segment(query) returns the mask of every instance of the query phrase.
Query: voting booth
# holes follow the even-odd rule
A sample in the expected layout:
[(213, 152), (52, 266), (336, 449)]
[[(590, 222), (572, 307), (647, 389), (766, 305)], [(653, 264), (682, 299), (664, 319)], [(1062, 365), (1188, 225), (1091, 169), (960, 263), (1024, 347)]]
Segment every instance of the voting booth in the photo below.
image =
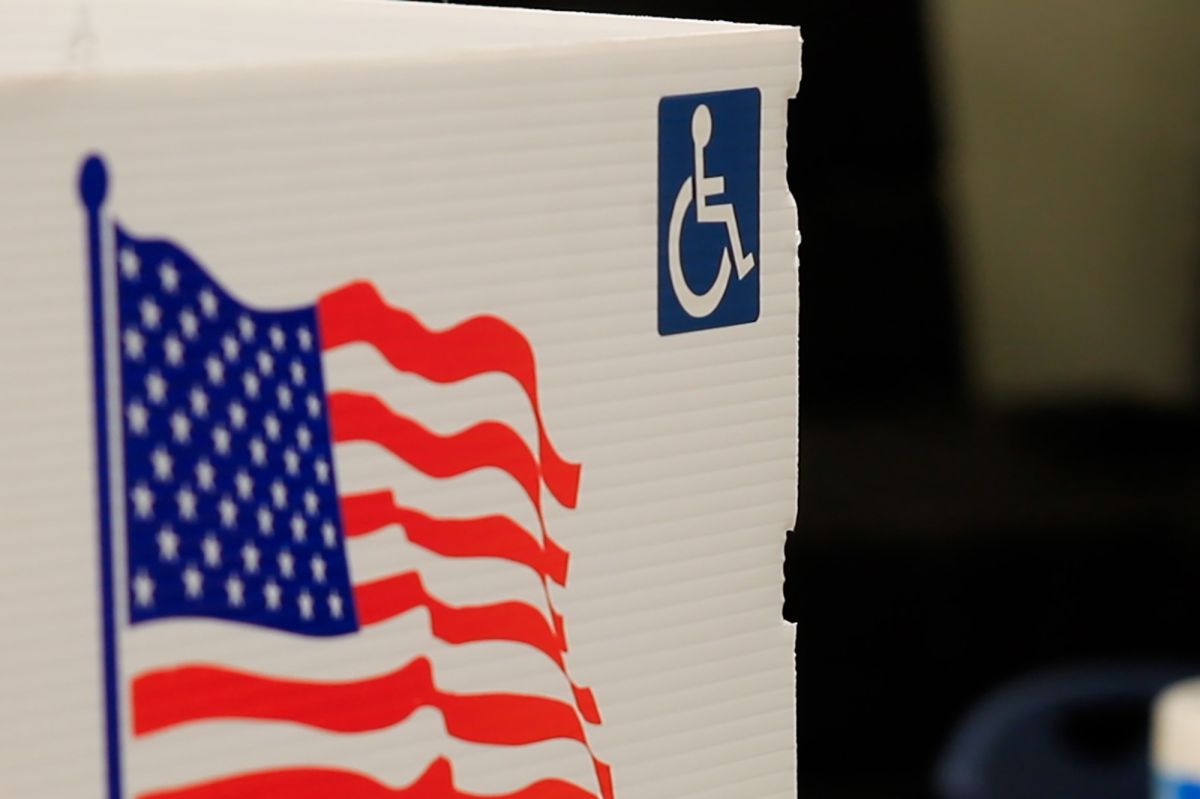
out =
[(783, 540), (796, 512), (797, 227), (785, 173), (786, 108), (799, 82), (800, 43), (795, 29), (370, 1), (10, 2), (0, 5), (0, 257), (8, 282), (0, 296), (3, 354), (0, 626), (4, 635), (0, 761), (5, 796), (138, 799), (451, 797), (553, 799), (788, 797), (795, 793), (793, 631), (781, 618)]

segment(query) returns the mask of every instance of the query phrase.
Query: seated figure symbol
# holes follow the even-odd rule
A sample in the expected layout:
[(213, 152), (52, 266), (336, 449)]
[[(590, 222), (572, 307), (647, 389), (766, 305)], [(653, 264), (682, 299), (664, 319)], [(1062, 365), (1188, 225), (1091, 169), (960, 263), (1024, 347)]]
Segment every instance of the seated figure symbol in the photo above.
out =
[[(674, 203), (668, 230), (668, 266), (671, 284), (680, 305), (687, 314), (697, 319), (709, 316), (719, 306), (734, 272), (739, 280), (746, 277), (756, 266), (755, 254), (743, 251), (737, 216), (733, 204), (711, 201), (725, 193), (725, 178), (721, 176), (708, 176), (706, 169), (705, 151), (712, 139), (713, 123), (711, 110), (702, 102), (694, 110), (691, 122), (694, 163), (693, 174), (682, 182)], [(728, 244), (723, 250), (716, 278), (709, 288), (700, 293), (694, 292), (685, 279), (681, 250), (684, 223), (689, 207), (694, 203), (697, 222), (701, 224), (721, 224), (725, 226)]]

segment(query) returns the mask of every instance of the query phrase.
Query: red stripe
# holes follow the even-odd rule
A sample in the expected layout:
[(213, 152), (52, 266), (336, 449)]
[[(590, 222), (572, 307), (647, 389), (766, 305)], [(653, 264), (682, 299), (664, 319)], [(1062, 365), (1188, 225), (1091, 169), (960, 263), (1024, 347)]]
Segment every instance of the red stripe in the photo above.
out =
[(238, 775), (181, 788), (163, 790), (140, 794), (138, 799), (309, 799), (453, 799), (596, 799), (596, 795), (572, 783), (557, 779), (543, 780), (509, 793), (484, 795), (465, 792), (455, 786), (450, 761), (440, 758), (432, 764), (418, 780), (405, 787), (391, 788), (363, 774), (335, 769), (301, 767)]
[[(485, 467), (500, 468), (520, 484), (537, 511), (542, 533), (540, 542), (508, 517), (492, 516), (470, 519), (434, 519), (415, 510), (398, 507), (389, 491), (343, 499), (343, 512), (348, 535), (363, 535), (391, 524), (400, 524), (411, 542), (450, 557), (499, 557), (529, 566), (537, 573), (545, 591), (553, 628), (535, 607), (516, 602), (464, 608), (449, 607), (427, 593), (414, 573), (363, 585), (355, 592), (361, 623), (369, 624), (423, 605), (429, 610), (435, 636), (452, 643), (482, 640), (510, 640), (536, 647), (554, 660), (568, 678), (579, 712), (588, 722), (601, 723), (592, 691), (570, 682), (565, 665), (566, 636), (561, 615), (555, 610), (546, 583), (549, 578), (564, 586), (568, 554), (554, 543), (545, 529), (540, 493), (542, 482), (562, 505), (576, 507), (580, 467), (561, 458), (550, 441), (540, 409), (534, 352), (521, 331), (494, 317), (476, 317), (445, 331), (433, 332), (407, 312), (387, 306), (371, 283), (357, 282), (323, 296), (317, 306), (322, 350), (357, 342), (372, 344), (396, 369), (412, 372), (435, 382), (448, 383), (491, 371), (510, 375), (522, 386), (534, 411), (538, 429), (538, 458), (512, 428), (495, 421), (482, 422), (453, 435), (440, 435), (391, 410), (377, 396), (339, 391), (329, 397), (331, 425), (335, 442), (366, 441), (377, 443), (425, 474), (441, 479)], [(476, 697), (455, 697), (439, 694), (439, 706), (450, 734), (474, 740), (494, 732), (489, 725), (521, 709), (494, 707), (497, 715), (491, 719)], [(603, 798), (612, 798), (611, 770), (593, 757)], [(581, 743), (587, 744), (577, 718), (572, 715)], [(567, 707), (551, 699), (523, 697), (557, 706)], [(469, 700), (473, 707), (457, 704)]]
[(569, 674), (568, 679), (576, 705), (585, 721), (598, 725), (602, 723), (602, 718), (594, 694), (590, 688), (577, 685), (569, 679)]
[(355, 602), (360, 624), (367, 626), (401, 615), (417, 607), (426, 607), (430, 614), (434, 636), (448, 643), (459, 644), (489, 640), (511, 641), (528, 645), (539, 650), (561, 667), (563, 647), (550, 624), (538, 609), (524, 602), (512, 601), (486, 605), (457, 607), (446, 604), (427, 592), (417, 572), (407, 572), (355, 586)]
[(554, 662), (568, 679), (577, 707), (585, 721), (599, 725), (602, 721), (592, 690), (570, 681), (564, 657), (565, 639), (560, 636), (561, 626), (554, 630), (538, 609), (523, 602), (512, 601), (488, 605), (461, 607), (449, 606), (427, 592), (416, 572), (408, 572), (355, 587), (355, 602), (360, 624), (367, 626), (405, 613), (417, 607), (425, 607), (430, 613), (432, 635), (452, 645), (483, 641), (509, 641), (528, 645), (541, 651)]
[(367, 441), (379, 444), (423, 473), (436, 478), (451, 477), (481, 468), (492, 467), (504, 471), (520, 484), (536, 508), (541, 509), (537, 460), (517, 433), (502, 423), (491, 421), (483, 422), (451, 435), (440, 435), (393, 411), (375, 395), (340, 391), (329, 394), (329, 417), (335, 442)]
[(393, 524), (402, 526), (409, 542), (445, 557), (491, 557), (522, 564), (560, 585), (565, 585), (569, 554), (546, 535), (544, 546), (527, 530), (508, 517), (500, 515), (460, 519), (431, 517), (417, 510), (396, 505), (391, 490), (344, 496), (341, 501), (342, 514), (346, 535), (350, 537), (367, 535)]
[(441, 710), (449, 734), (462, 740), (495, 745), (519, 745), (561, 738), (585, 742), (584, 731), (573, 707), (563, 702), (545, 697), (508, 694), (454, 694), (441, 691), (435, 684), (430, 662), (422, 656), (396, 672), (355, 682), (314, 682), (282, 679), (233, 671), (221, 667), (197, 665), (144, 673), (133, 680), (134, 734), (143, 736), (184, 723), (214, 718), (286, 721), (335, 732), (351, 733), (383, 729), (400, 723), (420, 707), (432, 707)]
[[(394, 412), (374, 395), (351, 392), (333, 392), (328, 397), (331, 428), (335, 442), (368, 441), (379, 444), (423, 473), (436, 477), (449, 477), (486, 467), (498, 468), (511, 475), (523, 487), (542, 521), (541, 502), (536, 461), (519, 436), (508, 427), (497, 422), (483, 422), (451, 436), (441, 436), (426, 429), (414, 421)], [(556, 634), (565, 641), (561, 616), (551, 607)], [(542, 527), (545, 547), (557, 546), (551, 544), (543, 520)]]
[[(251, 719), (289, 722), (334, 732), (353, 733), (383, 729), (401, 723), (420, 707), (431, 707), (440, 710), (448, 734), (463, 741), (493, 745), (522, 745), (556, 739), (577, 740), (590, 750), (582, 724), (571, 705), (546, 697), (511, 694), (456, 694), (441, 691), (434, 682), (431, 663), (422, 656), (396, 672), (359, 681), (330, 683), (281, 679), (229, 670), (221, 667), (197, 665), (142, 673), (132, 681), (133, 728), (136, 736), (144, 736), (190, 722), (212, 719)], [(603, 799), (612, 799), (610, 769), (592, 755)]]
[(322, 296), (317, 304), (322, 348), (329, 350), (349, 343), (362, 342), (371, 344), (398, 370), (415, 373), (434, 382), (448, 383), (491, 372), (508, 374), (521, 385), (531, 404), (538, 426), (540, 474), (551, 494), (565, 507), (575, 507), (581, 466), (565, 460), (557, 453), (546, 431), (540, 407), (535, 358), (530, 342), (518, 329), (498, 318), (487, 316), (476, 317), (443, 331), (434, 331), (426, 327), (411, 313), (387, 305), (371, 282), (358, 281)]

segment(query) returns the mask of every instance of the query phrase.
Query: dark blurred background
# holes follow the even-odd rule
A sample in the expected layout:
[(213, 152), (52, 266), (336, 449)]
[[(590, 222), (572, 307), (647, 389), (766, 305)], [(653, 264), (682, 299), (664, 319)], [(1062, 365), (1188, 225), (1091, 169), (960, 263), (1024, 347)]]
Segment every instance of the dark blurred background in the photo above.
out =
[(662, 0), (538, 0), (542, 7), (799, 24), (805, 40), (802, 84), (792, 108), (789, 163), (801, 226), (801, 480), (797, 527), (788, 542), (785, 616), (797, 623), (799, 788), (801, 797), (1131, 797), (1148, 795), (1145, 756), (1148, 700), (1167, 679), (1200, 670), (1200, 551), (1200, 50), (1200, 4), (1178, 0), (1003, 0), (738, 2), (700, 6)]

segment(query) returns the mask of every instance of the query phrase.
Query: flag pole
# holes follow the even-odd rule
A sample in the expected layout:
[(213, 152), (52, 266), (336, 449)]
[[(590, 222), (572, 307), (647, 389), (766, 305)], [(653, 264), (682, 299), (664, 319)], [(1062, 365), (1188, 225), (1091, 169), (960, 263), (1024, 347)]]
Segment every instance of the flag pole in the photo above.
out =
[(95, 153), (85, 159), (80, 170), (78, 189), (86, 214), (87, 257), (91, 298), (92, 350), (94, 369), (97, 492), (99, 523), (99, 552), (103, 647), (103, 673), (105, 705), (104, 732), (106, 741), (107, 791), (109, 799), (121, 799), (120, 739), (115, 638), (116, 627), (113, 585), (111, 477), (109, 473), (109, 401), (106, 388), (106, 341), (103, 209), (108, 187), (107, 171), (103, 160)]

